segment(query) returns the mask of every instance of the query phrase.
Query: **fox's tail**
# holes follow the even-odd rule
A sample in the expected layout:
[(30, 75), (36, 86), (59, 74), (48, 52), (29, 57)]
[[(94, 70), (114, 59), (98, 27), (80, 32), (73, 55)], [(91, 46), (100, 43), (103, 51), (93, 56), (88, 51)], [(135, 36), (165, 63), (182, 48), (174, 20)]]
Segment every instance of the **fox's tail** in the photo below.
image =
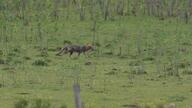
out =
[(63, 47), (65, 48), (61, 48), (61, 50), (55, 55), (59, 56), (63, 53), (67, 51), (68, 51), (68, 47)]

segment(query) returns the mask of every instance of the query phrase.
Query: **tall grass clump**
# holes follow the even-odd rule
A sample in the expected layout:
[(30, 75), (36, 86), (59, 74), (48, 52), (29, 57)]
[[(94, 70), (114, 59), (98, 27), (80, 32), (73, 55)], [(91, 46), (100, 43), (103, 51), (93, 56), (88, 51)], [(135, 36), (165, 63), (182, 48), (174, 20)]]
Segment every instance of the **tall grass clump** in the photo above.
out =
[(49, 101), (46, 101), (41, 99), (37, 99), (33, 101), (35, 102), (32, 103), (32, 108), (51, 108), (51, 105)]
[(24, 99), (22, 99), (18, 100), (14, 105), (14, 108), (27, 108), (28, 104), (28, 101)]

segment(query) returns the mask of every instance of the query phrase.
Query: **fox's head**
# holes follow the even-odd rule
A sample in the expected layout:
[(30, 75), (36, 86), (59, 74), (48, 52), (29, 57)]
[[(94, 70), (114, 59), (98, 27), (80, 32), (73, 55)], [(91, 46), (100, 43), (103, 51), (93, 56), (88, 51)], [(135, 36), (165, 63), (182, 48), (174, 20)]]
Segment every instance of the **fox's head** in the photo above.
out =
[(86, 46), (86, 50), (89, 50), (94, 51), (95, 49), (91, 44), (87, 44)]

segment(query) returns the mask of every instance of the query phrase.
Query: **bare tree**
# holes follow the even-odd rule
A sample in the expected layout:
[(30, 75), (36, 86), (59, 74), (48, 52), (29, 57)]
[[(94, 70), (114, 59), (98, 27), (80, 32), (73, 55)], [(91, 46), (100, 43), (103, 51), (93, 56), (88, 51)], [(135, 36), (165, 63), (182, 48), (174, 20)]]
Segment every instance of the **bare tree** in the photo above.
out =
[(150, 0), (145, 0), (144, 4), (145, 2), (145, 9), (146, 11), (144, 12), (145, 14), (147, 10), (147, 13), (149, 15), (151, 15), (151, 4)]
[(140, 0), (139, 2), (139, 0), (135, 0), (132, 4), (131, 11), (132, 15), (136, 16), (138, 12), (140, 6), (139, 5)]
[(60, 2), (60, 0), (54, 0), (54, 5), (53, 14), (54, 20), (57, 20), (59, 16), (59, 12), (58, 11), (60, 10), (58, 10)]
[(161, 18), (159, 19), (164, 19), (164, 2), (166, 1), (162, 0), (157, 0), (157, 13), (158, 15), (157, 16)]
[(117, 3), (116, 9), (117, 8), (116, 10), (118, 15), (119, 15), (123, 16), (124, 14), (124, 9), (125, 5), (124, 7), (125, 1), (126, 0), (118, 0)]
[(168, 4), (168, 13), (167, 13), (169, 17), (172, 16), (174, 16), (174, 7), (176, 3), (176, 0), (170, 0)]
[(83, 4), (84, 0), (77, 0), (78, 9), (80, 18), (80, 19), (82, 22), (85, 18), (85, 8)]
[(25, 41), (28, 42), (27, 28), (29, 22), (28, 22), (26, 8), (27, 8), (27, 4), (28, 0), (21, 0), (20, 3), (22, 16), (21, 17), (23, 21), (23, 30), (22, 28), (23, 32)]
[(65, 8), (67, 9), (65, 10), (66, 9), (63, 10), (67, 12), (65, 12), (66, 19), (68, 20), (69, 19), (70, 11), (70, 7), (71, 3), (70, 5), (70, 0), (64, 0), (63, 2), (64, 8)]
[(189, 9), (190, 17), (192, 14), (192, 0), (188, 0)]
[(108, 20), (110, 13), (110, 6), (111, 0), (106, 0), (104, 3), (104, 20)]
[(188, 24), (189, 20), (189, 13), (186, 9), (184, 12), (184, 19), (186, 24)]

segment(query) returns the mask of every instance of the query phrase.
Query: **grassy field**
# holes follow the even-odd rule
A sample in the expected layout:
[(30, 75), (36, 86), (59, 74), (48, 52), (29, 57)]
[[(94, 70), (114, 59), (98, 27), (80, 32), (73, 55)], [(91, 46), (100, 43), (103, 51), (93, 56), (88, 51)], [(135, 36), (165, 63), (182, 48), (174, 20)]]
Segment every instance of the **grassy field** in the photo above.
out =
[[(40, 20), (28, 17), (29, 23), (23, 27), (23, 20), (10, 19), (6, 21), (2, 20), (0, 40), (0, 108), (14, 108), (14, 104), (22, 98), (30, 102), (28, 108), (32, 107), (35, 100), (40, 99), (51, 104), (51, 108), (61, 108), (62, 105), (66, 105), (69, 108), (75, 108), (74, 100), (73, 87), (74, 82), (78, 79), (81, 87), (81, 95), (85, 108), (127, 108), (128, 105), (137, 104), (145, 108), (162, 108), (161, 105), (165, 105), (171, 103), (175, 103), (178, 108), (187, 108), (191, 106), (192, 96), (192, 40), (191, 23), (187, 24), (178, 18), (168, 18), (164, 20), (160, 20), (152, 16), (133, 16), (115, 17), (114, 21), (109, 20), (105, 21), (98, 18), (96, 22), (95, 31), (90, 28), (94, 27), (93, 21), (87, 19), (82, 21), (75, 17), (75, 13), (71, 14), (69, 20), (62, 16), (57, 21), (52, 21), (52, 19), (42, 15), (46, 14), (46, 9), (39, 18)], [(90, 52), (87, 57), (82, 54), (81, 56), (73, 55), (70, 59), (69, 55), (59, 56), (54, 55), (58, 52), (57, 48), (62, 47), (66, 42), (70, 42), (74, 44), (87, 44), (93, 42), (93, 35), (95, 35), (94, 41), (96, 49), (94, 52)], [(0, 16), (3, 17), (2, 12)]]
[[(58, 23), (61, 26), (57, 32), (58, 35), (53, 36), (50, 29), (47, 33), (43, 35), (45, 41), (35, 43), (22, 41), (22, 37), (19, 36), (19, 32), (20, 28), (15, 29), (15, 34), (19, 37), (12, 37), (12, 39), (6, 43), (1, 42), (2, 51), (6, 51), (1, 56), (1, 74), (0, 103), (2, 108), (12, 108), (15, 102), (19, 99), (25, 99), (29, 101), (32, 101), (36, 99), (41, 99), (49, 101), (52, 105), (55, 108), (59, 107), (64, 104), (69, 108), (74, 107), (74, 100), (72, 86), (74, 81), (78, 78), (81, 86), (81, 94), (85, 107), (86, 108), (123, 108), (130, 104), (138, 104), (144, 106), (148, 105), (153, 108), (160, 104), (176, 103), (179, 108), (183, 108), (190, 105), (192, 100), (192, 90), (191, 83), (192, 79), (191, 52), (192, 42), (190, 27), (192, 26), (180, 23), (178, 25), (174, 19), (164, 21), (160, 21), (153, 18), (147, 17), (144, 20), (136, 17), (128, 17), (118, 21), (98, 22), (98, 28), (96, 33), (98, 48), (88, 57), (82, 55), (78, 58), (75, 54), (71, 59), (68, 55), (60, 56), (55, 56), (57, 47), (63, 46), (63, 41), (68, 40), (75, 44), (84, 44), (92, 42), (92, 33), (90, 29), (90, 23), (92, 22), (86, 21), (82, 22), (78, 21), (69, 21), (64, 24)], [(42, 44), (47, 48), (47, 55), (43, 55), (41, 50)], [(121, 56), (119, 53), (119, 48), (122, 47)], [(46, 27), (50, 25), (45, 23), (46, 24), (41, 24)], [(92, 63), (89, 65), (84, 65), (88, 62)]]

